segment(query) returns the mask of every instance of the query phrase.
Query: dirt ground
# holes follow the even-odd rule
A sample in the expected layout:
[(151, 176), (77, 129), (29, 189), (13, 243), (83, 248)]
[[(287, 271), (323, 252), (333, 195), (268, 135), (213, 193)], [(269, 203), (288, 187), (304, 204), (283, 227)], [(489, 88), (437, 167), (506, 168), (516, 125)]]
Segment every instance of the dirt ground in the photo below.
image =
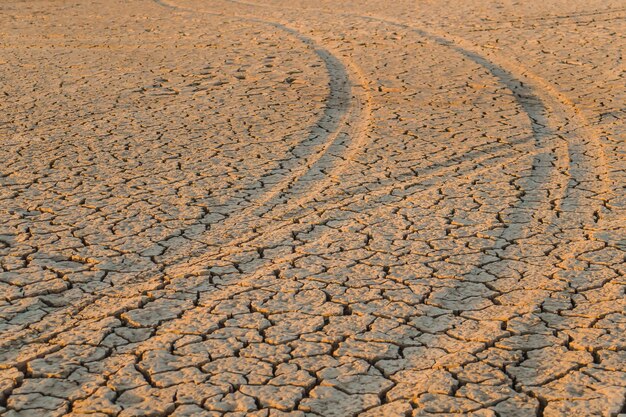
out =
[(254, 416), (258, 417), (351, 416), (625, 416), (626, 412), (626, 79), (626, 4), (621, 0), (395, 0), (260, 0), (256, 1), (145, 0), (5, 0), (0, 3), (0, 416)]

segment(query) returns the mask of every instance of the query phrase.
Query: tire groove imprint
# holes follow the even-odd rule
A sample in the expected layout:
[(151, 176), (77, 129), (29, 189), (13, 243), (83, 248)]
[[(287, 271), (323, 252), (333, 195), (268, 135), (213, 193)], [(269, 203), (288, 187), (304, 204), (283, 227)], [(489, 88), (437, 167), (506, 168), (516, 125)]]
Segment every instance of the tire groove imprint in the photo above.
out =
[[(327, 175), (341, 172), (343, 162), (349, 160), (351, 153), (361, 145), (368, 122), (369, 102), (367, 94), (367, 82), (355, 67), (350, 66), (358, 81), (358, 85), (351, 81), (346, 67), (330, 52), (316, 45), (314, 41), (283, 25), (258, 19), (233, 17), (271, 26), (292, 35), (314, 50), (325, 64), (330, 77), (329, 86), (330, 91), (323, 116), (313, 128), (311, 134), (300, 145), (303, 151), (292, 150), (292, 153), (300, 153), (304, 163), (294, 169), (295, 173), (289, 178), (285, 179), (259, 195), (249, 207), (244, 208), (242, 212), (226, 218), (221, 228), (227, 231), (244, 220), (251, 215), (256, 223), (264, 210), (268, 210), (290, 199), (290, 194), (313, 194), (326, 185), (319, 177), (320, 173)], [(182, 8), (164, 0), (153, 0), (156, 4), (169, 9), (184, 12), (197, 12), (190, 9)], [(139, 282), (149, 276), (160, 273), (157, 271), (144, 271), (134, 281)], [(96, 292), (93, 297), (82, 301), (80, 307), (72, 306), (72, 309), (79, 309), (90, 304), (98, 296)], [(188, 259), (190, 255), (187, 251), (187, 247), (183, 245), (175, 249), (183, 254), (180, 259)], [(303, 181), (310, 182), (315, 181), (316, 185), (312, 187), (307, 184), (298, 188), (298, 184)], [(225, 16), (219, 13), (204, 12), (201, 13), (217, 16)], [(208, 232), (213, 236), (220, 234), (220, 230)], [(16, 342), (12, 338), (6, 337), (3, 342)], [(307, 196), (298, 197), (296, 201), (306, 201)], [(355, 143), (350, 143), (350, 138), (356, 138)], [(342, 150), (346, 156), (341, 156)]]
[[(348, 14), (347, 16), (377, 21), (396, 26), (400, 26), (414, 30), (426, 37), (432, 39), (445, 46), (458, 49), (461, 53), (487, 69), (497, 77), (514, 95), (529, 116), (534, 134), (537, 151), (545, 147), (541, 139), (548, 137), (554, 137), (555, 133), (548, 126), (548, 122), (545, 116), (546, 110), (542, 107), (541, 100), (528, 88), (521, 82), (512, 77), (506, 70), (490, 62), (481, 56), (463, 49), (438, 36), (411, 27), (386, 20), (364, 16)], [(441, 173), (436, 171), (425, 177), (421, 176), (412, 182), (401, 184), (404, 189), (421, 183), (426, 179), (436, 177), (448, 171), (443, 169)], [(384, 195), (399, 187), (395, 183), (381, 191), (369, 187), (367, 191), (373, 195), (380, 193)], [(535, 158), (534, 166), (545, 162), (547, 154), (540, 153)], [(205, 257), (193, 259), (193, 264), (204, 264), (212, 259)], [(184, 263), (176, 269), (189, 273), (190, 264)], [(261, 6), (258, 4), (228, 0), (232, 3), (248, 6)], [(289, 202), (293, 205), (301, 205), (302, 199)], [(240, 215), (231, 224), (240, 224)], [(222, 225), (227, 229), (232, 227), (230, 222)], [(272, 197), (281, 191), (269, 192)], [(459, 168), (453, 165), (450, 169), (455, 170)], [(263, 203), (272, 198), (261, 199)], [(535, 111), (534, 107), (538, 105), (540, 110)], [(246, 216), (242, 212), (241, 219)], [(546, 180), (539, 179), (539, 183)], [(189, 253), (182, 256), (189, 257)], [(289, 211), (283, 208), (282, 212)], [(363, 83), (363, 77), (359, 76)], [(310, 168), (309, 173), (314, 172)], [(164, 3), (160, 0), (159, 5)], [(174, 7), (167, 3), (169, 7)], [(259, 21), (267, 24), (267, 22)], [(481, 171), (476, 171), (475, 174)]]
[[(523, 194), (527, 195), (539, 183), (545, 183), (551, 176), (560, 182), (558, 195), (550, 195), (550, 200), (538, 205), (531, 197), (515, 206), (519, 212), (545, 212), (541, 206), (547, 207), (550, 214), (546, 219), (540, 219), (539, 228), (522, 228), (515, 223), (507, 225), (500, 237), (499, 245), (516, 246), (518, 241), (534, 236), (557, 232), (570, 227), (575, 216), (577, 222), (586, 229), (593, 231), (595, 222), (591, 216), (601, 210), (602, 203), (582, 196), (577, 188), (582, 184), (588, 185), (584, 189), (596, 192), (596, 200), (607, 198), (607, 166), (601, 143), (597, 139), (597, 134), (586, 127), (591, 125), (569, 100), (545, 82), (524, 69), (520, 70), (509, 64), (530, 84), (540, 89), (532, 91), (522, 83), (511, 77), (509, 72), (473, 51), (468, 50), (468, 42), (457, 38), (451, 41), (441, 35), (433, 35), (427, 32), (383, 19), (360, 16), (364, 19), (388, 23), (413, 30), (443, 45), (451, 47), (486, 68), (513, 92), (531, 120), (537, 147), (541, 146), (542, 138), (558, 137), (565, 142), (567, 152), (557, 156), (565, 166), (566, 176), (561, 177), (548, 174), (540, 175), (530, 178)], [(540, 400), (536, 415), (543, 416), (547, 401), (532, 388), (512, 384), (514, 388)], [(540, 154), (533, 163), (533, 171), (543, 172), (542, 168), (551, 158)], [(540, 110), (542, 100), (534, 91), (545, 91), (542, 95), (551, 105), (549, 113), (545, 107), (537, 112), (534, 108), (538, 103)], [(516, 377), (507, 372), (514, 382)], [(551, 381), (563, 378), (566, 373)], [(497, 260), (490, 265), (498, 266)], [(505, 259), (500, 263), (505, 264), (509, 261)], [(555, 115), (559, 122), (554, 124)], [(545, 114), (550, 114), (550, 119), (546, 118)], [(567, 272), (568, 268), (563, 267), (563, 271)], [(574, 122), (575, 126), (567, 126)]]
[[(605, 184), (607, 180), (606, 159), (602, 151), (603, 145), (596, 139), (599, 135), (589, 129), (590, 123), (567, 97), (557, 91), (544, 80), (522, 67), (501, 59), (500, 62), (507, 63), (503, 66), (492, 62), (475, 50), (469, 42), (456, 36), (432, 32), (394, 21), (378, 17), (344, 13), (343, 16), (359, 18), (373, 22), (379, 22), (411, 30), (442, 45), (453, 49), (484, 67), (512, 91), (518, 101), (527, 113), (531, 121), (537, 147), (541, 148), (541, 140), (546, 137), (561, 137), (568, 148), (568, 157), (574, 167), (568, 167), (571, 179), (568, 184), (568, 188), (573, 188), (581, 183), (597, 183), (588, 187), (602, 194), (607, 192)], [(572, 196), (573, 192), (563, 192), (563, 199), (570, 208), (579, 207), (580, 203), (572, 200), (580, 197)], [(560, 119), (558, 123), (553, 123), (546, 116), (547, 112), (542, 102), (550, 103), (550, 109), (558, 114), (551, 114), (550, 118)], [(247, 6), (266, 7), (266, 5), (236, 0), (227, 0), (228, 2)], [(564, 129), (568, 137), (564, 139), (558, 133)], [(534, 89), (527, 87), (520, 79), (525, 79)], [(534, 93), (542, 90), (546, 93), (539, 95)], [(574, 127), (567, 127), (571, 123), (575, 123)], [(587, 169), (588, 166), (596, 168), (592, 170)], [(513, 72), (520, 78), (514, 78)], [(533, 108), (538, 105), (538, 112)], [(316, 11), (324, 12), (321, 8)], [(554, 125), (551, 129), (550, 124)]]
[[(343, 14), (348, 17), (357, 17), (365, 20), (383, 23), (411, 30), (444, 46), (451, 48), (485, 68), (512, 92), (530, 119), (534, 136), (536, 150), (548, 148), (542, 142), (547, 139), (563, 138), (559, 133), (571, 119), (578, 121), (581, 116), (566, 98), (533, 76), (530, 80), (530, 85), (539, 85), (545, 88), (548, 96), (553, 95), (557, 99), (547, 99), (551, 106), (549, 111), (545, 104), (546, 95), (540, 96), (526, 84), (513, 76), (510, 71), (511, 65), (504, 67), (498, 65), (471, 49), (468, 42), (457, 37), (450, 40), (445, 35), (433, 33), (393, 21), (376, 17), (347, 14)], [(575, 137), (573, 145), (565, 140), (569, 155), (557, 155), (567, 172), (572, 172), (570, 159), (576, 167), (573, 175), (568, 174), (567, 189), (561, 183), (558, 187), (560, 194), (551, 196), (553, 203), (549, 203), (552, 220), (546, 218), (542, 223), (551, 224), (557, 216), (563, 203), (569, 211), (574, 212), (580, 205), (571, 191), (572, 185), (585, 182), (592, 183), (599, 179), (603, 185), (606, 177), (606, 163), (602, 164), (604, 170), (599, 173), (585, 171), (584, 167), (596, 165), (591, 159), (605, 160), (603, 157), (590, 158), (586, 155), (587, 151), (592, 155), (596, 152), (601, 152), (601, 146), (595, 140), (593, 150), (584, 149), (584, 144), (578, 136), (577, 130), (584, 130), (585, 120), (566, 132)], [(535, 156), (532, 166), (537, 173), (535, 177), (529, 179), (529, 185), (524, 189), (524, 193), (529, 193), (536, 183), (547, 183), (550, 178), (563, 183), (563, 179), (540, 168), (544, 164), (550, 164), (551, 156), (542, 152)], [(565, 114), (561, 116), (558, 109), (558, 102), (572, 107), (573, 116)], [(526, 236), (517, 231), (513, 232), (509, 228), (507, 233), (511, 236), (502, 236), (506, 240), (517, 240)], [(231, 0), (229, 2), (242, 5), (264, 7), (261, 4)], [(528, 71), (522, 68), (516, 73), (525, 78), (529, 78)], [(522, 211), (530, 210), (540, 212), (522, 204), (518, 209)], [(589, 138), (595, 138), (592, 134), (585, 132)], [(413, 184), (409, 183), (410, 186), (420, 182), (419, 177)], [(595, 188), (604, 191), (604, 185)], [(397, 185), (392, 185), (388, 188), (395, 189)], [(386, 186), (382, 193), (389, 192)], [(560, 120), (554, 124), (553, 119)]]
[[(278, 206), (289, 204), (300, 204), (310, 199), (322, 190), (330, 186), (329, 177), (339, 175), (366, 138), (365, 133), (368, 127), (371, 110), (371, 100), (368, 94), (367, 81), (359, 70), (350, 62), (345, 65), (329, 51), (319, 46), (311, 39), (284, 25), (260, 19), (232, 16), (238, 19), (242, 19), (271, 26), (293, 36), (312, 49), (323, 60), (330, 78), (330, 91), (324, 114), (312, 131), (311, 136), (298, 145), (304, 151), (292, 150), (294, 154), (302, 153), (295, 162), (294, 173), (265, 191), (240, 212), (226, 218), (216, 231), (212, 228), (209, 233), (212, 237), (224, 235), (235, 226), (239, 227), (243, 224), (252, 229), (267, 221), (260, 219), (262, 215), (273, 210)], [(198, 12), (218, 16), (225, 16), (219, 13), (189, 9), (161, 0), (154, 0), (157, 4), (174, 10), (186, 12)], [(175, 262), (195, 256), (188, 253), (186, 246), (176, 248), (182, 254)], [(179, 269), (185, 270), (189, 267), (184, 263)], [(351, 78), (348, 69), (354, 74)]]
[[(307, 152), (303, 151), (305, 161), (296, 174), (276, 185), (255, 201), (254, 207), (260, 207), (268, 204), (282, 194), (291, 192), (299, 181), (310, 181), (309, 177), (316, 179), (317, 172), (328, 169), (324, 160), (335, 148), (344, 148), (352, 150), (356, 145), (346, 144), (347, 140), (341, 136), (351, 136), (362, 137), (368, 123), (369, 103), (367, 96), (367, 82), (359, 71), (353, 64), (345, 65), (329, 51), (317, 45), (313, 40), (290, 28), (281, 24), (260, 19), (231, 16), (236, 18), (271, 26), (292, 35), (314, 50), (317, 55), (323, 60), (330, 78), (330, 91), (325, 112), (313, 130), (324, 130), (326, 134), (321, 134), (316, 131), (301, 144), (304, 149), (319, 147), (320, 149)], [(153, 0), (158, 4), (175, 10), (189, 12), (200, 12), (196, 10), (178, 7), (162, 0)], [(348, 68), (355, 73), (358, 83), (351, 81)], [(230, 17), (219, 13), (201, 11), (200, 13), (217, 16)], [(356, 91), (355, 87), (363, 89), (363, 93)], [(343, 160), (348, 158), (337, 157)], [(359, 126), (356, 121), (361, 121)], [(308, 193), (314, 193), (308, 189)]]

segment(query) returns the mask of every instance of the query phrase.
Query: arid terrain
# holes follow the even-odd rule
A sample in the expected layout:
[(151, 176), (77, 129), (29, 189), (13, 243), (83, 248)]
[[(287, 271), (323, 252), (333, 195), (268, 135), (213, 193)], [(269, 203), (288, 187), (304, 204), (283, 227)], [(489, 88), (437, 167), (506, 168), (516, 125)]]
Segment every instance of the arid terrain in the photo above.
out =
[(542, 417), (626, 416), (626, 74), (626, 3), (622, 0), (314, 0), (28, 0), (0, 1), (0, 416), (117, 416), (349, 417), (408, 416)]

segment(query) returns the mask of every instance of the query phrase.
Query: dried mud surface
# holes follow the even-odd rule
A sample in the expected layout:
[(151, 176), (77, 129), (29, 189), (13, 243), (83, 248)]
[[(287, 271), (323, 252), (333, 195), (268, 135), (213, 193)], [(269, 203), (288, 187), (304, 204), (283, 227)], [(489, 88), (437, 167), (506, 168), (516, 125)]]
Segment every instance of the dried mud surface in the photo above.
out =
[(252, 1), (140, 0), (125, 1), (5, 0), (0, 5), (0, 410), (2, 416), (502, 416), (614, 416), (626, 414), (626, 108), (624, 66), (626, 7), (621, 0), (518, 2), (510, 0), (393, 1), (267, 0)]

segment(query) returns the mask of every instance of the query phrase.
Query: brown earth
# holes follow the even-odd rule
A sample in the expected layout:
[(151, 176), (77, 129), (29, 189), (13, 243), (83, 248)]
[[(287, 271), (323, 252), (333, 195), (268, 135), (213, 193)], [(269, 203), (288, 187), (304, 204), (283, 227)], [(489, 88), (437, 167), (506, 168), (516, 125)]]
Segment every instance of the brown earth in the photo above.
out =
[(502, 416), (614, 416), (626, 414), (626, 89), (623, 56), (626, 46), (626, 6), (622, 0), (555, 0), (523, 2), (508, 0), (395, 1), (265, 0), (252, 1), (148, 0), (120, 1), (4, 0), (0, 12), (0, 416)]

